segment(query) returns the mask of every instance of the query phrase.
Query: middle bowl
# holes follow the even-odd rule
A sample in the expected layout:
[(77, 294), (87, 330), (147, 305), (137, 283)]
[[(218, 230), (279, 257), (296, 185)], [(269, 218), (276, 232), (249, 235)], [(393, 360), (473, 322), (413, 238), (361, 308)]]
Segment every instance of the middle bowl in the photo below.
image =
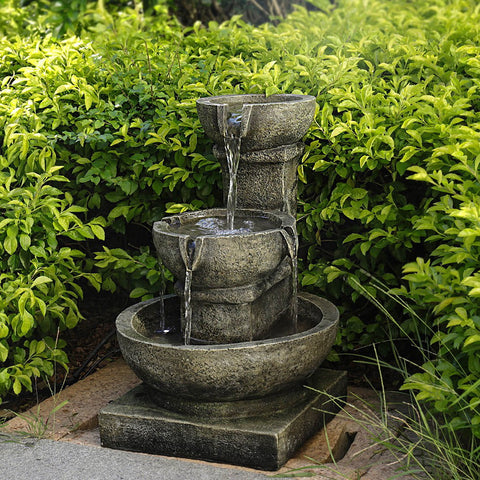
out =
[(211, 209), (194, 212), (188, 212), (164, 218), (153, 225), (153, 240), (159, 256), (165, 266), (181, 281), (185, 278), (187, 266), (193, 271), (192, 286), (195, 290), (215, 289), (251, 285), (274, 272), (288, 253), (288, 239), (295, 227), (295, 218), (282, 212), (268, 212), (256, 210), (240, 209), (235, 212), (236, 224), (234, 230), (226, 230), (217, 225), (226, 218), (226, 209)]

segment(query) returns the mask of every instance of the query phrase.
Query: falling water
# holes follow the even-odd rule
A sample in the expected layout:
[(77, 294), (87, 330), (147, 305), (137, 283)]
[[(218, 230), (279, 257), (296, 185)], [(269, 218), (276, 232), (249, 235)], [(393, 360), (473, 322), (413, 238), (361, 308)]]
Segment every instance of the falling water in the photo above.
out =
[(186, 271), (184, 287), (184, 318), (185, 322), (184, 333), (184, 344), (189, 345), (191, 340), (192, 318), (191, 295), (191, 291), (193, 268), (193, 260), (195, 253), (195, 241), (188, 239), (187, 243), (185, 263)]
[[(294, 333), (296, 333), (298, 329), (297, 322), (298, 324), (298, 303), (297, 299), (298, 283), (298, 275), (297, 271), (298, 265), (297, 257), (298, 247), (298, 238), (295, 227), (286, 227), (281, 231), (287, 245), (289, 255), (291, 260), (292, 276), (292, 301), (291, 305), (292, 315), (292, 328)], [(287, 228), (292, 231), (287, 233)]]
[(288, 162), (284, 162), (282, 166), (281, 182), (282, 192), (282, 211), (286, 212), (287, 214), (291, 215), (289, 198), (286, 185), (287, 163)]
[(184, 345), (190, 345), (192, 322), (191, 294), (192, 272), (191, 268), (187, 268), (186, 271), (184, 289), (184, 317), (185, 321), (184, 334)]
[(241, 113), (236, 112), (232, 112), (227, 122), (227, 128), (224, 139), (226, 154), (227, 165), (229, 176), (229, 187), (227, 199), (227, 224), (232, 231), (234, 227), (234, 220), (237, 197), (237, 174), (240, 157), (241, 142), (240, 131), (242, 117)]
[(159, 298), (160, 298), (159, 305), (159, 315), (160, 313), (158, 329), (154, 332), (161, 335), (168, 334), (174, 332), (174, 328), (166, 325), (166, 316), (164, 300), (166, 287), (166, 281), (164, 271), (164, 266), (159, 258), (160, 274), (161, 276), (160, 281), (160, 285)]
[(159, 296), (160, 297), (159, 308), (160, 312), (159, 327), (156, 333), (162, 334), (167, 333), (166, 328), (166, 323), (165, 306), (164, 302), (165, 288), (165, 278), (163, 266), (164, 265), (160, 264), (160, 268), (161, 282)]

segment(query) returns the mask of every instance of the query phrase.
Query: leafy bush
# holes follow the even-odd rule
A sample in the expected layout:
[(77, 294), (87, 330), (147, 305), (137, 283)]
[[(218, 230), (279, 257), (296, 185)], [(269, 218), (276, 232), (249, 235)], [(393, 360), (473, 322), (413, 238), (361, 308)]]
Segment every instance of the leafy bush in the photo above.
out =
[[(200, 20), (205, 23), (212, 20), (223, 21), (228, 19), (235, 15), (242, 15), (242, 18), (249, 23), (258, 24), (269, 21), (274, 21), (284, 17), (291, 12), (294, 7), (290, 0), (175, 0), (169, 0), (168, 3), (170, 8), (183, 23), (190, 25)], [(314, 2), (309, 2), (305, 0), (297, 0), (294, 5), (311, 6)]]
[[(89, 276), (102, 271), (104, 288), (126, 287), (143, 298), (156, 294), (162, 281), (150, 249), (150, 224), (167, 213), (220, 205), (220, 168), (211, 153), (211, 143), (204, 136), (195, 111), (195, 100), (201, 96), (237, 93), (300, 93), (316, 95), (319, 106), (315, 121), (306, 138), (307, 147), (299, 171), (300, 280), (304, 288), (323, 293), (342, 307), (343, 321), (337, 347), (347, 351), (376, 341), (382, 354), (388, 354), (388, 339), (418, 331), (419, 324), (380, 291), (372, 276), (416, 303), (417, 314), (430, 320), (438, 331), (431, 340), (438, 353), (406, 384), (458, 425), (478, 435), (478, 418), (466, 409), (458, 410), (458, 399), (475, 409), (479, 398), (480, 373), (478, 364), (479, 326), (476, 302), (479, 285), (477, 241), (478, 219), (478, 112), (479, 104), (478, 25), (480, 10), (473, 0), (434, 0), (386, 2), (378, 0), (343, 0), (333, 7), (328, 0), (314, 0), (317, 12), (299, 8), (280, 24), (255, 27), (235, 17), (222, 25), (211, 21), (206, 28), (198, 22), (185, 29), (168, 14), (166, 2), (158, 5), (153, 16), (143, 16), (139, 8), (110, 14), (104, 9), (87, 9), (74, 26), (79, 35), (56, 39), (43, 16), (34, 24), (18, 13), (4, 28), (10, 36), (0, 39), (2, 142), (9, 149), (3, 175), (12, 168), (22, 188), (34, 180), (30, 171), (42, 176), (58, 165), (67, 181), (56, 195), (66, 211), (70, 206), (86, 209), (78, 218), (76, 243), (86, 237), (97, 252), (74, 272)], [(392, 325), (363, 298), (358, 284), (390, 308), (400, 322)], [(96, 217), (105, 217), (106, 242), (90, 242), (104, 223)], [(0, 231), (5, 249), (14, 247), (5, 224)], [(10, 121), (24, 104), (30, 112), (22, 122)], [(47, 159), (54, 159), (48, 168), (40, 168)], [(53, 178), (51, 188), (58, 188), (59, 178)]]
[[(83, 272), (82, 265), (84, 253), (67, 245), (72, 240), (76, 242), (92, 237), (104, 238), (103, 219), (99, 218), (86, 223), (77, 215), (85, 209), (74, 205), (70, 194), (63, 192), (56, 186), (68, 180), (57, 173), (61, 167), (55, 165), (55, 155), (41, 134), (26, 130), (19, 120), (29, 116), (27, 109), (17, 108), (15, 113), (5, 118), (9, 123), (5, 127), (4, 150), (5, 156), (0, 156), (1, 171), (0, 176), (0, 298), (0, 361), (4, 366), (0, 370), (0, 398), (11, 389), (18, 394), (23, 388), (32, 391), (32, 377), (51, 376), (54, 371), (54, 362), (66, 367), (67, 359), (63, 349), (64, 343), (53, 339), (60, 330), (74, 327), (81, 317), (76, 301), (83, 295), (78, 281), (84, 277), (98, 287), (99, 281), (98, 274)], [(13, 167), (18, 159), (34, 165), (40, 172), (29, 169), (27, 165), (17, 174)], [(27, 159), (26, 153), (29, 143), (35, 143)]]

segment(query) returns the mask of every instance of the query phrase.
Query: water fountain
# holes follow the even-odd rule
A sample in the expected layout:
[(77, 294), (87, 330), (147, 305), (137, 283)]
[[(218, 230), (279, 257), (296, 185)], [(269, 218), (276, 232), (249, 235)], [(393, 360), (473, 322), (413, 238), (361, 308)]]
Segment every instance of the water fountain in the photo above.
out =
[(332, 396), (344, 396), (346, 373), (320, 368), (334, 342), (338, 323), (338, 309), (328, 301), (310, 294), (297, 293), (296, 262), (297, 240), (294, 213), (296, 209), (296, 171), (303, 148), (301, 141), (312, 121), (315, 107), (315, 97), (299, 95), (232, 95), (201, 99), (196, 102), (199, 117), (206, 133), (215, 143), (214, 152), (222, 166), (228, 208), (185, 213), (168, 217), (153, 225), (153, 238), (160, 259), (176, 278), (176, 296), (161, 297), (132, 306), (120, 314), (117, 320), (118, 340), (125, 360), (144, 383), (103, 409), (98, 416), (102, 444), (108, 447), (237, 464), (275, 471), (336, 412)]

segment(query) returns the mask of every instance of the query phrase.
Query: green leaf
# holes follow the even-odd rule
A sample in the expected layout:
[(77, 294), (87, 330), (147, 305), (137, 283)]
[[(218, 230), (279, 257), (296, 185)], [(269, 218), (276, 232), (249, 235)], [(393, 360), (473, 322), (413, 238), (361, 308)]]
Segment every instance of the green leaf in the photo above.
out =
[(34, 318), (30, 312), (26, 310), (23, 312), (21, 326), (19, 333), (21, 336), (25, 336), (31, 331), (34, 326)]
[(51, 282), (52, 282), (52, 279), (46, 276), (42, 275), (36, 277), (32, 283), (32, 288), (36, 286)]
[(371, 242), (364, 242), (360, 245), (360, 249), (363, 255), (366, 255), (367, 253), (371, 247)]
[(7, 253), (11, 255), (13, 255), (17, 249), (18, 244), (17, 239), (16, 237), (9, 234), (8, 232), (10, 228), (10, 226), (8, 230), (7, 228), (7, 236), (4, 241), (4, 247)]
[(20, 234), (20, 238), (19, 236), (20, 241), (20, 245), (23, 250), (27, 251), (29, 248), (31, 244), (31, 237), (28, 235), (24, 234)]
[(4, 362), (7, 360), (9, 351), (8, 345), (5, 341), (1, 341), (0, 344), (0, 362)]
[(466, 339), (464, 343), (464, 347), (466, 347), (472, 344), (473, 343), (480, 342), (480, 334), (477, 334), (470, 336)]
[(140, 287), (133, 289), (130, 293), (130, 297), (133, 298), (138, 298), (151, 292), (149, 292), (149, 291), (144, 288), (141, 288)]
[(105, 240), (105, 232), (103, 228), (99, 225), (93, 224), (91, 224), (89, 225), (93, 233), (97, 238), (101, 240)]
[(22, 385), (19, 379), (15, 377), (13, 385), (13, 390), (16, 395), (20, 394), (22, 389)]
[(343, 240), (343, 243), (346, 243), (364, 238), (364, 236), (360, 234), (354, 233), (350, 234)]

